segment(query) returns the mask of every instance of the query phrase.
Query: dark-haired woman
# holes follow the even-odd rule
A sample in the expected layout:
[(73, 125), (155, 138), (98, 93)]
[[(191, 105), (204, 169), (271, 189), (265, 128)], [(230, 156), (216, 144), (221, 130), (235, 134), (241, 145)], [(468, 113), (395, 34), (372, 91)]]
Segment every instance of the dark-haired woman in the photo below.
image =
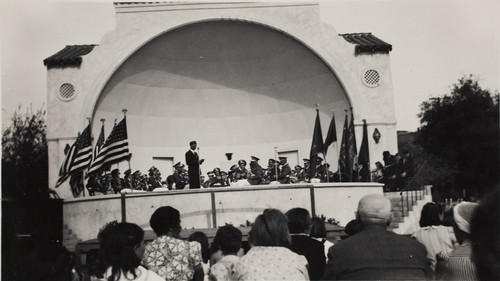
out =
[(144, 265), (157, 273), (163, 278), (168, 281), (187, 281), (189, 280), (202, 281), (204, 277), (203, 269), (201, 264), (202, 260), (200, 243), (194, 241), (190, 242), (179, 239), (179, 235), (181, 230), (179, 211), (169, 206), (165, 206), (157, 209), (150, 218), (150, 225), (157, 236), (151, 243), (147, 245), (142, 261)]
[(122, 281), (126, 280), (143, 281), (160, 281), (165, 280), (154, 272), (147, 269), (140, 265), (141, 259), (144, 252), (144, 232), (140, 227), (135, 224), (129, 223), (110, 223), (101, 232), (101, 236), (100, 247), (102, 254), (104, 264), (107, 269), (104, 275), (104, 280), (109, 281)]
[[(442, 256), (447, 256), (454, 248), (454, 246), (457, 242), (454, 232), (452, 227), (443, 226), (440, 217), (441, 210), (437, 204), (431, 202), (427, 204), (422, 209), (419, 223), (421, 228), (411, 236), (414, 238), (425, 246), (427, 250), (427, 258), (432, 269), (436, 271), (437, 255)], [(440, 276), (440, 272), (436, 272), (436, 278)]]
[(274, 209), (266, 209), (263, 213), (256, 218), (248, 237), (251, 248), (246, 255), (241, 258), (235, 269), (233, 280), (309, 280), (306, 258), (289, 250), (290, 242), (290, 235), (288, 229), (286, 216), (278, 210)]

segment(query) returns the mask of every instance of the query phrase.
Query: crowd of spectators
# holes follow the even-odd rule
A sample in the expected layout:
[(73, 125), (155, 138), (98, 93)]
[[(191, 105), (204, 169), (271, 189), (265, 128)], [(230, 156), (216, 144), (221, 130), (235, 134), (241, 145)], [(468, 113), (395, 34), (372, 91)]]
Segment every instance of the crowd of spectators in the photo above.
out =
[(248, 234), (249, 249), (243, 249), (243, 236), (241, 230), (231, 225), (225, 225), (217, 230), (213, 242), (209, 245), (207, 236), (201, 232), (194, 232), (187, 241), (180, 238), (181, 224), (179, 211), (169, 206), (158, 208), (151, 217), (150, 225), (157, 237), (145, 246), (143, 230), (131, 223), (110, 223), (100, 231), (99, 238), (102, 254), (102, 270), (92, 277), (96, 280), (296, 280), (499, 280), (499, 229), (500, 219), (497, 204), (500, 197), (500, 191), (496, 191), (482, 203), (462, 202), (448, 209), (452, 216), (452, 226), (444, 226), (442, 220), (443, 210), (429, 202), (422, 210), (419, 230), (412, 235), (399, 235), (387, 229), (391, 221), (391, 202), (381, 194), (368, 194), (359, 201), (356, 217), (345, 230), (348, 235), (334, 244), (326, 239), (324, 222), (317, 218), (312, 218), (307, 210), (302, 208), (293, 208), (284, 213), (276, 209), (266, 209), (256, 217)]

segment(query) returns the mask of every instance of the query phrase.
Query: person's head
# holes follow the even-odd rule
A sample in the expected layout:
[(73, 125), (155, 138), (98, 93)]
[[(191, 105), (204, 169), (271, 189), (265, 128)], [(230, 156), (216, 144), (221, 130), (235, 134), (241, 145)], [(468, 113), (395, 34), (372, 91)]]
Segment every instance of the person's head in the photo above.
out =
[(221, 172), (220, 168), (215, 168), (214, 167), (213, 172), (215, 175), (220, 175), (221, 173)]
[(464, 240), (470, 239), (470, 224), (472, 220), (472, 216), (474, 215), (474, 212), (478, 205), (477, 203), (469, 202), (464, 201), (460, 203), (453, 207), (453, 227), (457, 240), (461, 245)]
[(381, 162), (377, 161), (375, 164), (377, 169), (383, 169), (383, 164)]
[(442, 223), (440, 217), (441, 211), (440, 207), (436, 204), (432, 202), (428, 202), (430, 203), (425, 204), (423, 208), (422, 209), (420, 218), (419, 223), (420, 227), (433, 226), (441, 225)]
[(168, 206), (164, 206), (157, 209), (152, 215), (149, 222), (151, 227), (155, 233), (159, 236), (163, 235), (167, 235), (175, 237), (178, 237), (181, 229), (180, 222), (180, 214), (178, 210), (172, 207)]
[(210, 249), (208, 239), (204, 232), (196, 231), (198, 232), (194, 232), (188, 237), (188, 241), (195, 241), (201, 244), (201, 252), (204, 263), (207, 263), (210, 258)]
[(410, 153), (408, 149), (403, 149), (401, 153), (402, 157), (404, 158), (408, 158), (410, 155)]
[(294, 169), (296, 172), (300, 172), (302, 169), (303, 168), (299, 165), (295, 165), (294, 168)]
[(314, 238), (326, 238), (326, 236), (327, 234), (325, 225), (322, 219), (318, 217), (313, 217), (311, 220), (311, 226), (309, 235)]
[(401, 159), (401, 154), (400, 153), (396, 153), (395, 155), (396, 161), (402, 160)]
[(499, 263), (500, 259), (500, 209), (498, 205), (500, 201), (500, 185), (491, 192), (486, 195), (476, 210), (470, 226), (472, 243), (472, 259), (476, 266), (479, 279), (482, 281), (489, 280), (500, 280), (500, 267)]
[(275, 163), (275, 160), (271, 158), (271, 159), (268, 160), (268, 166), (273, 167), (274, 167)]
[(310, 160), (306, 158), (303, 159), (304, 165), (305, 169), (306, 168), (310, 166)]
[(280, 164), (283, 165), (287, 163), (287, 157), (279, 157)]
[(288, 247), (290, 244), (290, 237), (287, 224), (287, 219), (285, 215), (280, 211), (276, 209), (265, 209), (263, 213), (258, 216), (257, 217), (248, 235), (249, 243), (254, 246), (279, 246)]
[(376, 224), (386, 226), (390, 225), (391, 217), (391, 204), (389, 200), (381, 194), (369, 194), (361, 198), (358, 205), (357, 217), (360, 222), (364, 224)]
[(344, 229), (344, 231), (348, 236), (352, 236), (359, 232), (361, 227), (360, 228), (360, 224), (358, 220), (352, 220), (348, 223), (347, 223)]
[(301, 208), (293, 208), (288, 211), (287, 211), (285, 215), (287, 215), (289, 232), (292, 234), (303, 233), (309, 233), (310, 228), (311, 224), (311, 218), (309, 213), (307, 209)]
[(192, 141), (188, 144), (190, 145), (190, 149), (195, 150), (197, 147), (197, 142), (196, 141)]
[(385, 159), (389, 157), (390, 156), (390, 152), (388, 151), (384, 151), (383, 154), (383, 159)]
[(144, 240), (144, 232), (140, 227), (135, 224), (126, 222), (120, 223), (114, 222), (106, 225), (99, 233), (100, 249), (102, 254), (104, 265), (107, 267), (111, 267), (111, 275), (109, 280), (119, 280), (122, 273), (127, 276), (131, 274), (135, 279), (137, 276), (135, 270), (140, 264), (145, 247)]
[(260, 159), (259, 158), (255, 156), (251, 156), (251, 164), (253, 162), (257, 163)]
[(240, 168), (244, 168), (246, 166), (247, 162), (246, 161), (242, 159), (243, 160), (239, 160), (238, 163), (238, 165)]
[(116, 169), (112, 170), (111, 174), (113, 178), (118, 178), (120, 173), (119, 170), (120, 169)]
[(227, 255), (236, 255), (240, 249), (242, 245), (242, 232), (237, 228), (231, 225), (227, 225), (220, 227), (217, 231), (212, 244), (211, 249), (212, 253), (216, 252), (220, 250), (224, 256)]

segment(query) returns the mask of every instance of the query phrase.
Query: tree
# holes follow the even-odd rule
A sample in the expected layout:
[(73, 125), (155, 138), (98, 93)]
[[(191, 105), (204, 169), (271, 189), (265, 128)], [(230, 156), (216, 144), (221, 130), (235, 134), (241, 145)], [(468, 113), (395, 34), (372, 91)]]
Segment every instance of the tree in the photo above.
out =
[(42, 107), (34, 113), (31, 107), (23, 114), (20, 105), (11, 118), (12, 124), (3, 132), (2, 139), (2, 196), (9, 198), (33, 198), (48, 197), (48, 153), (46, 135), (45, 111)]
[[(451, 93), (442, 97), (432, 98), (422, 103), (419, 115), (421, 125), (416, 134), (415, 143), (431, 154), (436, 156), (444, 167), (452, 171), (453, 179), (447, 188), (468, 192), (469, 194), (479, 196), (485, 192), (493, 185), (499, 181), (499, 170), (500, 166), (499, 155), (499, 102), (498, 91), (493, 95), (487, 90), (482, 89), (479, 85), (476, 78), (471, 75), (462, 77), (451, 88)], [(434, 183), (439, 186), (439, 182)]]

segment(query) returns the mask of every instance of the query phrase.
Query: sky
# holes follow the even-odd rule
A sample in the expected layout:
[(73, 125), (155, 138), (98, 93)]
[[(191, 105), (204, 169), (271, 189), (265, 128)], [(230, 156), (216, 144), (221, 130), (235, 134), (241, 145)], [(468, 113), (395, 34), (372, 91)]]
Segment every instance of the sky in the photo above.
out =
[[(419, 105), (431, 97), (441, 96), (450, 92), (450, 88), (462, 76), (472, 74), (478, 78), (480, 86), (493, 92), (500, 90), (500, 18), (497, 14), (500, 9), (500, 0), (414, 0), (382, 1), (378, 0), (356, 1), (338, 1), (313, 1), (320, 4), (320, 20), (333, 26), (338, 33), (370, 32), (393, 46), (390, 56), (397, 124), (397, 130), (415, 131), (419, 126)], [(47, 86), (46, 71), (43, 60), (69, 45), (84, 44), (98, 44), (104, 35), (115, 28), (114, 6), (111, 1), (96, 0), (92, 1), (18, 0), (14, 1), (0, 0), (0, 47), (1, 93), (2, 121), (4, 125), (20, 105), (23, 110), (31, 105), (35, 109), (45, 107)]]

